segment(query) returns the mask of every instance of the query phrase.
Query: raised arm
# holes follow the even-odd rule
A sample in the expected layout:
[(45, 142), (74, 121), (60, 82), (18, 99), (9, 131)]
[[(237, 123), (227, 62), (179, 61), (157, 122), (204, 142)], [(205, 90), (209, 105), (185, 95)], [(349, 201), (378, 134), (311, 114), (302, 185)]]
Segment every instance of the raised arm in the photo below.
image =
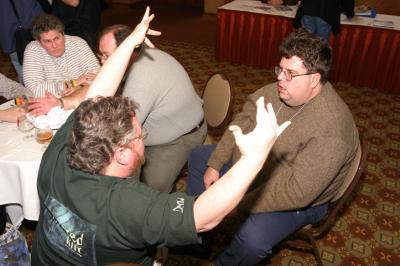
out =
[(146, 45), (153, 48), (154, 46), (146, 36), (147, 35), (160, 35), (160, 32), (149, 29), (149, 23), (154, 19), (154, 14), (150, 15), (149, 16), (150, 10), (148, 6), (142, 20), (134, 30), (121, 44), (105, 63), (96, 77), (89, 89), (86, 95), (86, 99), (99, 95), (106, 96), (110, 96), (114, 95), (126, 70), (131, 55), (135, 47), (139, 45), (144, 41)]
[(230, 129), (233, 133), (237, 145), (241, 152), (241, 157), (237, 163), (223, 176), (212, 186), (199, 196), (194, 205), (194, 213), (196, 228), (198, 232), (206, 231), (211, 229), (217, 225), (239, 202), (263, 165), (276, 139), (291, 122), (286, 122), (278, 127), (275, 114), (271, 104), (267, 105), (268, 112), (264, 105), (264, 98), (260, 97), (257, 101), (257, 124), (254, 130), (243, 136), (241, 129), (236, 126), (230, 126)]

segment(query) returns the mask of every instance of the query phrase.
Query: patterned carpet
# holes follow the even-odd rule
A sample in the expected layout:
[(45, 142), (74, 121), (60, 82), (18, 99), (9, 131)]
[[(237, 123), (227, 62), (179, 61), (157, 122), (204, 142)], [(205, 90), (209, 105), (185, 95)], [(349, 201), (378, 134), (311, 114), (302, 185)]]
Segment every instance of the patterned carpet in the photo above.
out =
[[(355, 118), (358, 128), (368, 141), (369, 145), (368, 166), (355, 192), (352, 200), (332, 229), (325, 237), (317, 242), (325, 265), (400, 265), (400, 209), (399, 205), (400, 195), (400, 95), (380, 92), (366, 88), (355, 88), (349, 85), (341, 83), (334, 83), (338, 92), (349, 106)], [(247, 96), (265, 84), (273, 82), (275, 78), (272, 70), (261, 70), (241, 65), (237, 65), (215, 61), (213, 47), (201, 46), (185, 43), (155, 42), (158, 47), (173, 55), (187, 70), (198, 93), (200, 94), (209, 76), (216, 72), (224, 73), (229, 79), (235, 90), (235, 100), (234, 113), (239, 112)], [(268, 265), (315, 265), (315, 260), (310, 254), (291, 250), (281, 247), (276, 250)], [(224, 221), (211, 235), (212, 251), (212, 256), (216, 255), (228, 244), (234, 228), (238, 226), (242, 217), (235, 217)], [(170, 255), (167, 265), (204, 265), (204, 261), (198, 260), (188, 256)], [(0, 72), (10, 77), (16, 78), (7, 58), (0, 54)], [(177, 190), (185, 191), (185, 173), (177, 183)]]

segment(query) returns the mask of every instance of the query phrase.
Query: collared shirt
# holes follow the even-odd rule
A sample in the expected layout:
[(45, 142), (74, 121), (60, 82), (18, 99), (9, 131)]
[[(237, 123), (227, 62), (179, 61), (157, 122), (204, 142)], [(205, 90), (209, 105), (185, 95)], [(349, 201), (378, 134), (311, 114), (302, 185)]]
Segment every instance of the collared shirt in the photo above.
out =
[(65, 35), (65, 51), (63, 55), (57, 58), (48, 54), (38, 41), (34, 41), (29, 44), (26, 49), (24, 55), (23, 73), (25, 86), (32, 91), (36, 97), (43, 97), (46, 90), (59, 97), (64, 88), (65, 82), (73, 79), (77, 79), (84, 74), (93, 73), (97, 73), (100, 67), (98, 60), (86, 42), (81, 38), (74, 36)]

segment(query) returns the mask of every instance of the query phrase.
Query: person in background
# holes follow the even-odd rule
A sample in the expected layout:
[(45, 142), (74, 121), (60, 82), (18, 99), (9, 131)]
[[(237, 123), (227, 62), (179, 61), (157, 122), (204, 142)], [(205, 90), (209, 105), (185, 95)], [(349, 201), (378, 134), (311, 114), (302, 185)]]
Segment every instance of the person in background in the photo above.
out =
[[(249, 213), (246, 219), (234, 236), (230, 245), (214, 260), (214, 265), (254, 265), (271, 254), (273, 247), (292, 233), (306, 225), (315, 223), (324, 218), (327, 212), (328, 203), (341, 188), (345, 176), (354, 158), (359, 145), (358, 131), (350, 111), (333, 87), (327, 80), (331, 62), (331, 50), (327, 42), (321, 38), (301, 28), (287, 37), (280, 46), (281, 60), (275, 71), (278, 82), (263, 87), (251, 95), (245, 103), (242, 110), (231, 124), (240, 126), (245, 133), (251, 131), (256, 123), (256, 101), (262, 95), (266, 102), (271, 102), (276, 112), (278, 122), (289, 120), (293, 123), (277, 140), (265, 165), (240, 204), (238, 210)], [(217, 145), (205, 145), (195, 149), (189, 157), (188, 165), (189, 171), (187, 188), (189, 195), (199, 195), (205, 190), (212, 189), (219, 179), (241, 155), (231, 132), (226, 131)]]
[(81, 86), (89, 84), (94, 78), (100, 67), (99, 63), (94, 54), (85, 41), (78, 37), (64, 34), (64, 27), (61, 21), (53, 15), (45, 14), (40, 16), (36, 17), (32, 25), (32, 34), (35, 40), (28, 45), (25, 50), (23, 68), (25, 86), (34, 93), (35, 97), (44, 97), (47, 91), (57, 97), (80, 88)]
[(149, 47), (153, 47), (152, 43), (146, 38), (146, 34), (154, 35), (158, 33), (148, 29), (149, 23), (155, 16), (150, 16), (148, 7), (142, 21), (109, 58), (88, 90), (85, 99), (57, 132), (43, 156), (39, 172), (37, 184), (41, 207), (32, 250), (32, 265), (106, 265), (116, 263), (138, 263), (142, 265), (152, 265), (156, 247), (188, 243), (196, 243), (200, 241), (197, 232), (207, 231), (216, 226), (236, 205), (263, 164), (275, 140), (290, 123), (288, 122), (278, 126), (274, 112), (270, 104), (265, 110), (263, 97), (258, 101), (257, 124), (254, 130), (244, 136), (238, 127), (230, 127), (242, 154), (236, 165), (209, 190), (197, 198), (187, 196), (183, 193), (166, 194), (156, 191), (135, 179), (129, 178), (130, 174), (140, 167), (144, 159), (144, 141), (146, 134), (135, 115), (136, 104), (126, 97), (113, 97), (122, 78), (134, 47), (144, 41)]
[(100, 27), (101, 21), (101, 5), (100, 0), (53, 0), (52, 7), (52, 14), (58, 17), (62, 21), (65, 26), (65, 33), (74, 36), (78, 36), (85, 40), (94, 52), (96, 47), (96, 38)]
[(356, 18), (354, 15), (354, 8), (355, 0), (326, 0), (322, 1), (318, 0), (302, 0), (299, 6), (293, 22), (294, 27), (297, 28), (302, 27), (306, 29), (310, 32), (319, 36), (328, 41), (331, 31), (335, 34), (339, 33), (340, 29), (340, 16), (343, 11), (349, 19)]
[[(0, 47), (3, 52), (9, 55), (14, 68), (16, 71), (20, 83), (23, 84), (23, 74), (22, 65), (19, 63), (17, 55), (16, 48), (15, 32), (17, 28), (18, 24), (18, 20), (13, 10), (10, 0), (1, 0), (0, 3)], [(18, 0), (12, 0), (13, 1), (21, 21), (22, 26), (25, 30), (31, 27), (32, 21), (35, 17), (43, 13), (43, 11), (39, 4), (36, 0), (26, 0), (22, 1)]]
[[(12, 80), (7, 78), (7, 77), (0, 73), (0, 95), (7, 99), (11, 99), (16, 97), (25, 95), (25, 96), (29, 97), (33, 96), (32, 92), (20, 84)], [(0, 110), (0, 121), (11, 122), (16, 122), (18, 116), (26, 112), (23, 108), (16, 107), (12, 107), (4, 110)]]

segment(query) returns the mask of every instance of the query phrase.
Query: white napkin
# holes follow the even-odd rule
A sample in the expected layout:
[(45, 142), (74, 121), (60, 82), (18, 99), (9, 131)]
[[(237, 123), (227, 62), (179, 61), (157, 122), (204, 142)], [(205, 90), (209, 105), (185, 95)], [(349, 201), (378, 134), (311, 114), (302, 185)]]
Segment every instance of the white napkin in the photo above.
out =
[(53, 108), (46, 114), (48, 115), (41, 115), (36, 117), (30, 116), (30, 118), (32, 122), (36, 128), (40, 128), (44, 125), (49, 125), (51, 129), (59, 129), (73, 111), (74, 110), (65, 110), (61, 108), (59, 107), (61, 106), (57, 106)]

